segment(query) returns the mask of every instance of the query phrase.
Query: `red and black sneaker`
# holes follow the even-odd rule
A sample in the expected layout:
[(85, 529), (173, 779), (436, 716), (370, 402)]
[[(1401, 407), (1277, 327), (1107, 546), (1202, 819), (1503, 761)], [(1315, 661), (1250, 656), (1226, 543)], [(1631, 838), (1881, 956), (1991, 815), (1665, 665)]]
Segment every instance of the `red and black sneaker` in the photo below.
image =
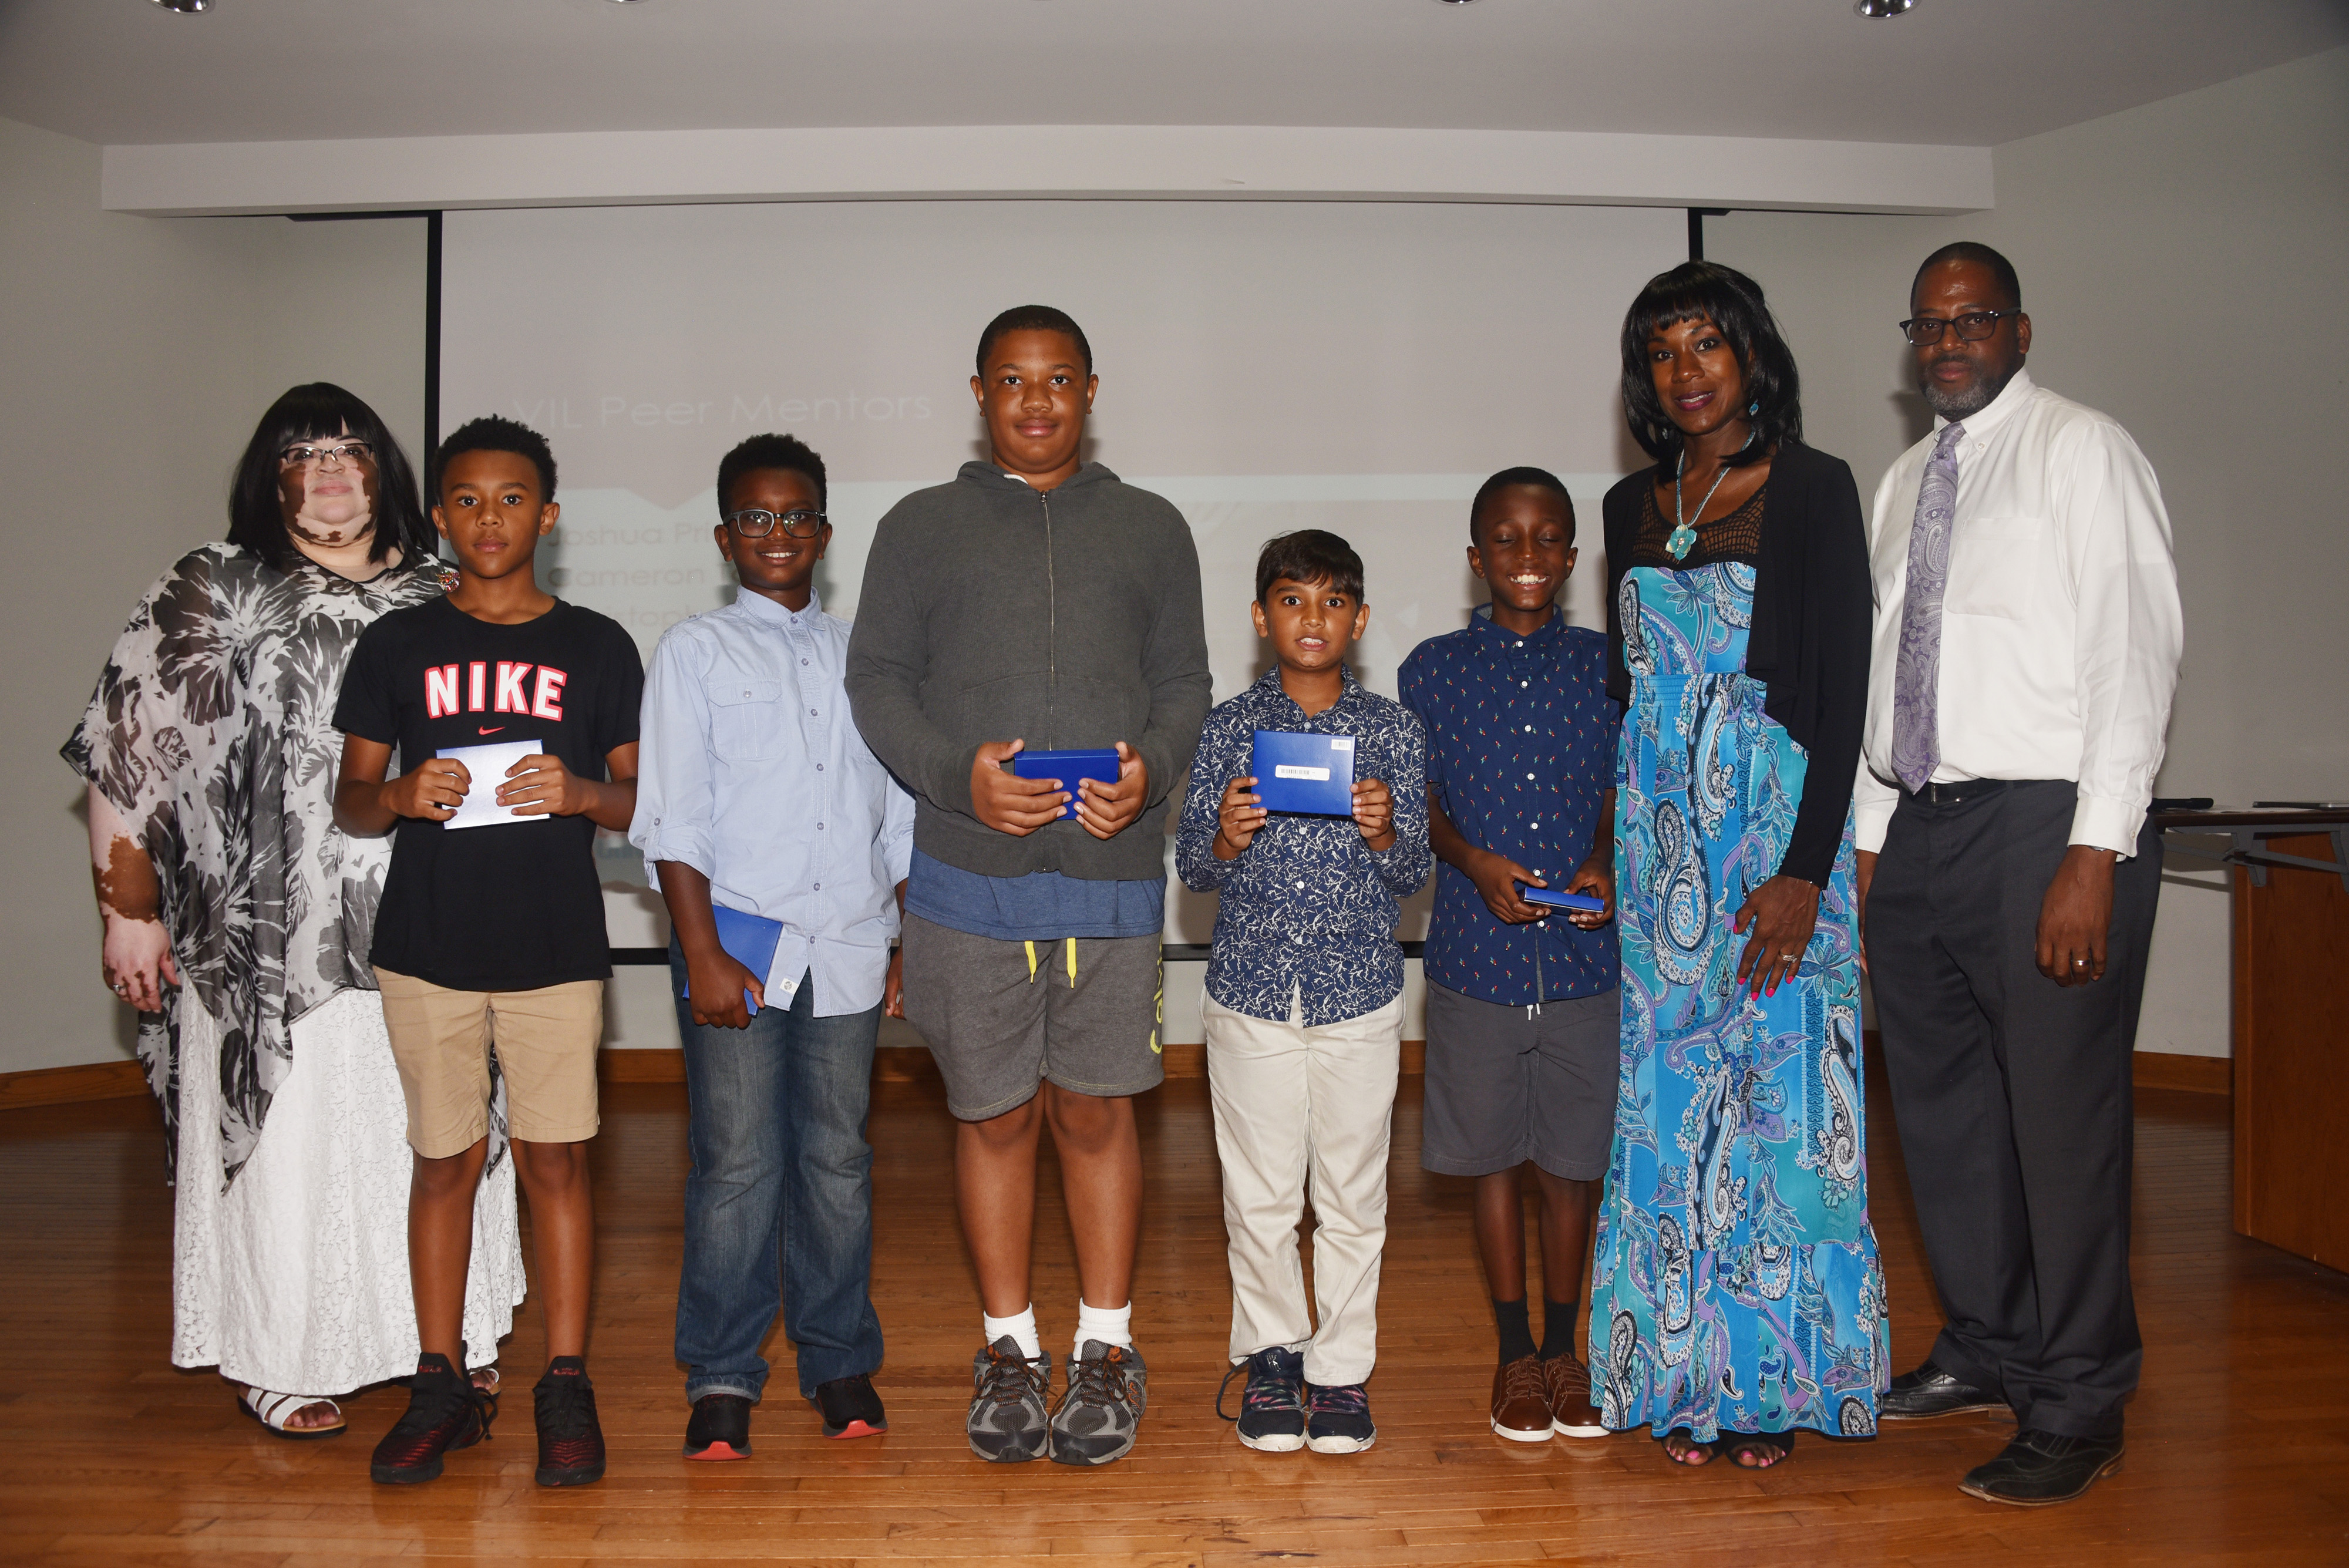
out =
[(538, 1441), (537, 1484), (546, 1487), (582, 1486), (599, 1480), (605, 1475), (606, 1457), (592, 1387), (582, 1356), (555, 1356), (533, 1391)]
[(495, 1413), (494, 1397), (480, 1392), (441, 1355), (428, 1352), (420, 1356), (418, 1370), (411, 1381), (409, 1407), (374, 1449), (369, 1471), (375, 1482), (412, 1485), (435, 1480), (442, 1473), (445, 1451), (468, 1448), (486, 1438)]

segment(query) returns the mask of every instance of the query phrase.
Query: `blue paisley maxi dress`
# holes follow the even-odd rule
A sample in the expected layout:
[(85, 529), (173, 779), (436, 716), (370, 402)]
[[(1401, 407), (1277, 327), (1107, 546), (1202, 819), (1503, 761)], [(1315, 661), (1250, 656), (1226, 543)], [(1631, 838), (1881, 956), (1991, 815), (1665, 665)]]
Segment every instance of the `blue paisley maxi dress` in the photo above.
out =
[(1813, 936), (1795, 977), (1764, 998), (1744, 996), (1734, 979), (1744, 940), (1731, 927), (1749, 891), (1776, 871), (1795, 826), (1808, 758), (1764, 708), (1764, 686), (1744, 673), (1755, 567), (1726, 560), (1684, 571), (1635, 565), (1621, 580), (1619, 605), (1632, 694), (1619, 748), (1617, 860), (1622, 973), (1621, 1054), (1616, 1128), (1595, 1241), (1589, 1360), (1604, 1426), (1619, 1431), (1648, 1424), (1657, 1438), (1684, 1428), (1701, 1443), (1724, 1433), (1812, 1428), (1841, 1436), (1872, 1434), (1888, 1353), (1884, 1282), (1867, 1205), (1852, 827), (1848, 814)]

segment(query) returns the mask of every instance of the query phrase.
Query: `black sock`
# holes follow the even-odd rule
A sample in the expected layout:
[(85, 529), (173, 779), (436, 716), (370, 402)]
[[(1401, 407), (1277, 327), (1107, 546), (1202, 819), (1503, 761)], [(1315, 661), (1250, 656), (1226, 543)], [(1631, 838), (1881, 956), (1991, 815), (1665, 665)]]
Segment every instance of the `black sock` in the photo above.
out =
[(1493, 1303), (1499, 1334), (1499, 1357), (1504, 1365), (1536, 1354), (1537, 1348), (1531, 1334), (1527, 1301), (1521, 1299), (1507, 1303), (1495, 1299)]
[(1546, 1299), (1543, 1337), (1538, 1355), (1545, 1361), (1575, 1352), (1574, 1327), (1577, 1319), (1578, 1303), (1551, 1302)]

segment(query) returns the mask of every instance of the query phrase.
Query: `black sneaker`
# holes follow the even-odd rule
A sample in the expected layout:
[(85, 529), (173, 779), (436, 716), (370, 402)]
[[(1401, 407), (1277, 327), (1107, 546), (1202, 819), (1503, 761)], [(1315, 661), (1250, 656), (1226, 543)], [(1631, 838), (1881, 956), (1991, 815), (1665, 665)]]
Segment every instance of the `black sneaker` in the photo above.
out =
[(1063, 1464), (1088, 1466), (1106, 1464), (1124, 1456), (1133, 1446), (1139, 1419), (1146, 1408), (1146, 1367), (1137, 1349), (1087, 1340), (1081, 1347), (1082, 1354), (1069, 1362), (1067, 1387), (1050, 1419), (1051, 1459)]
[[(1226, 1375), (1225, 1385), (1237, 1373), (1247, 1372), (1239, 1415), (1237, 1418), (1237, 1437), (1246, 1446), (1260, 1451), (1292, 1452), (1304, 1447), (1307, 1423), (1301, 1355), (1276, 1345), (1258, 1352), (1243, 1362), (1235, 1364)], [(1217, 1415), (1222, 1416), (1223, 1388), (1218, 1388)]]
[(883, 1403), (873, 1386), (870, 1374), (860, 1374), (819, 1384), (814, 1398), (823, 1417), (823, 1435), (826, 1438), (842, 1439), (885, 1433), (888, 1428)]
[(1031, 1358), (1024, 1357), (1017, 1342), (1007, 1334), (974, 1355), (974, 1393), (967, 1421), (967, 1438), (974, 1452), (992, 1463), (1023, 1462), (1045, 1456), (1049, 1444), (1049, 1417), (1046, 1403), (1051, 1367), (1049, 1353)]
[(555, 1357), (533, 1390), (538, 1443), (536, 1483), (546, 1488), (587, 1485), (605, 1476), (606, 1456), (591, 1384), (582, 1357)]
[(682, 1451), (687, 1459), (715, 1461), (747, 1459), (752, 1454), (749, 1436), (751, 1402), (747, 1397), (728, 1393), (712, 1393), (693, 1402)]
[(1315, 1386), (1311, 1391), (1305, 1442), (1315, 1453), (1349, 1454), (1372, 1448), (1376, 1436), (1363, 1384)]
[(417, 1373), (411, 1380), (409, 1408), (374, 1449), (369, 1471), (374, 1481), (390, 1484), (415, 1484), (435, 1480), (442, 1473), (444, 1452), (471, 1447), (485, 1438), (495, 1412), (495, 1396), (475, 1390), (442, 1355), (428, 1353), (420, 1356)]

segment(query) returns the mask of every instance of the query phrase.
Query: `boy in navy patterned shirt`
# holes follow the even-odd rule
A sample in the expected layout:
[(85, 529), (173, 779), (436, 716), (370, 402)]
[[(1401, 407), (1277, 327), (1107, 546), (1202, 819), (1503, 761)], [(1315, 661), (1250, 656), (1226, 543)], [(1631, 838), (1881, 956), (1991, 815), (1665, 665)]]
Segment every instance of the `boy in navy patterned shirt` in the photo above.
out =
[[(1375, 1360), (1375, 1303), (1386, 1225), (1386, 1170), (1402, 1019), (1398, 901), (1428, 877), (1423, 730), (1411, 711), (1361, 687), (1342, 661), (1367, 623), (1361, 558), (1340, 537), (1311, 529), (1270, 540), (1259, 556), (1253, 620), (1278, 657), (1276, 669), (1208, 714), (1193, 767), (1177, 841), (1177, 870), (1191, 888), (1220, 894), (1203, 1013), (1234, 1289), (1231, 1362), (1247, 1369), (1237, 1435), (1247, 1447), (1270, 1451), (1360, 1452), (1376, 1440), (1363, 1386)], [(1257, 729), (1353, 736), (1356, 760), (1351, 817), (1269, 814), (1255, 793), (1250, 753)], [(1308, 1316), (1298, 1237), (1309, 1172), (1316, 1220), (1314, 1266), (1318, 1330)]]
[[(1475, 1178), (1475, 1231), (1501, 1338), (1490, 1411), (1493, 1431), (1514, 1441), (1603, 1436), (1573, 1333), (1590, 1242), (1594, 1189), (1609, 1161), (1619, 1078), (1619, 967), (1613, 918), (1613, 777), (1620, 711), (1605, 694), (1608, 641), (1599, 630), (1567, 626), (1556, 602), (1576, 562), (1574, 510), (1562, 483), (1542, 469), (1515, 468), (1492, 476), (1472, 503), (1469, 565), (1493, 594), (1465, 628), (1422, 643), (1402, 667), (1400, 694), (1427, 730), (1431, 846), (1442, 865), (1424, 959), (1427, 1043), (1422, 1164), (1433, 1171)], [(1546, 1297), (1543, 1343), (1534, 1345), (1527, 1313), (1520, 1169), (1535, 1164)], [(1604, 899), (1600, 911), (1558, 911), (1526, 899), (1519, 886), (1564, 888)]]

